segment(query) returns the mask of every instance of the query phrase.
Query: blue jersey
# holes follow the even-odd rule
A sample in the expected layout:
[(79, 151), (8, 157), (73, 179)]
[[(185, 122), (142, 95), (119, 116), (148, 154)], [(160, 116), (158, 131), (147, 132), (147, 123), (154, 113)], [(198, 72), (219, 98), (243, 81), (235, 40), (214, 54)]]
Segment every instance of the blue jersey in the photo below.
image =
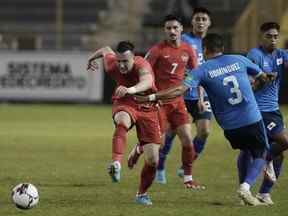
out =
[(288, 58), (286, 50), (281, 49), (277, 49), (270, 53), (267, 52), (260, 47), (254, 48), (249, 51), (247, 57), (260, 67), (264, 72), (273, 73), (277, 73), (276, 80), (260, 89), (255, 92), (256, 101), (257, 101), (260, 111), (265, 112), (269, 112), (274, 111), (279, 109), (278, 101), (279, 95), (280, 81), (283, 75), (284, 69), (284, 62), (288, 62)]
[(210, 101), (213, 112), (217, 121), (221, 127), (225, 130), (235, 129), (255, 123), (261, 120), (262, 118), (256, 102), (252, 88), (247, 74), (254, 76), (258, 75), (262, 70), (255, 64), (254, 64), (248, 59), (243, 56), (237, 55), (222, 55), (214, 58), (210, 59), (197, 68), (189, 71), (187, 76), (183, 82), (188, 87), (198, 85), (203, 86), (207, 93)]
[[(197, 56), (198, 66), (204, 63), (204, 58), (202, 44), (202, 38), (199, 37), (194, 35), (193, 33), (186, 33), (182, 34), (182, 41), (188, 43), (196, 52)], [(185, 92), (184, 97), (185, 100), (198, 100), (199, 98), (197, 87), (191, 87)], [(205, 95), (206, 97), (206, 92)]]

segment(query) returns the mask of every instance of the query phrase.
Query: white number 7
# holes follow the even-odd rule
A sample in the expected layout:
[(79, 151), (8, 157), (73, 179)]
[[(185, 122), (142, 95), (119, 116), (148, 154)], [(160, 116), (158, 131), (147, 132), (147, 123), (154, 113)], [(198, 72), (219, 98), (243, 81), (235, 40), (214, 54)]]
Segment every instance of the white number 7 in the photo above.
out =
[(178, 65), (178, 63), (172, 63), (172, 67), (173, 67), (170, 73), (173, 74), (174, 74), (176, 69)]

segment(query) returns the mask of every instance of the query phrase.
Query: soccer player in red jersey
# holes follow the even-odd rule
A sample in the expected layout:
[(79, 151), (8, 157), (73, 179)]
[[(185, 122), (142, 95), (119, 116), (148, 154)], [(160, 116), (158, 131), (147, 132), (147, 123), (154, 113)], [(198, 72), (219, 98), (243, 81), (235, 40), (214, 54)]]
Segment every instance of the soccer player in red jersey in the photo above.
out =
[(144, 151), (145, 163), (141, 173), (140, 183), (135, 202), (146, 205), (151, 205), (152, 203), (146, 192), (151, 185), (155, 176), (158, 160), (159, 148), (161, 141), (161, 132), (160, 132), (158, 108), (156, 103), (140, 103), (135, 101), (133, 96), (138, 94), (147, 95), (157, 91), (154, 81), (154, 75), (150, 64), (143, 58), (139, 56), (135, 56), (133, 52), (134, 46), (129, 42), (123, 41), (118, 44), (115, 54), (110, 47), (105, 47), (98, 50), (89, 58), (88, 69), (93, 71), (96, 67), (94, 59), (103, 57), (104, 65), (104, 70), (115, 80), (117, 85), (113, 97), (112, 114), (115, 125), (115, 129), (112, 141), (112, 162), (109, 166), (108, 170), (113, 182), (120, 182), (120, 177), (121, 163), (126, 146), (127, 132), (135, 125), (139, 142)]
[[(183, 30), (183, 27), (179, 18), (173, 15), (166, 15), (164, 22), (164, 27), (166, 38), (167, 39), (157, 44), (150, 49), (145, 57), (152, 66), (155, 76), (155, 82), (158, 90), (162, 90), (170, 88), (170, 87), (179, 85), (184, 80), (185, 70), (187, 68), (192, 69), (197, 67), (197, 58), (195, 50), (185, 43), (181, 41), (181, 34)], [(205, 188), (193, 180), (192, 175), (192, 163), (195, 158), (195, 153), (192, 142), (191, 127), (185, 105), (182, 95), (176, 98), (162, 101), (160, 102), (162, 103), (160, 112), (161, 116), (160, 120), (162, 133), (166, 132), (168, 128), (176, 132), (182, 144), (182, 163), (184, 171), (184, 183), (187, 188), (200, 189)], [(140, 151), (136, 151), (137, 145), (128, 156), (128, 163), (129, 167), (133, 167), (133, 162), (135, 163)]]

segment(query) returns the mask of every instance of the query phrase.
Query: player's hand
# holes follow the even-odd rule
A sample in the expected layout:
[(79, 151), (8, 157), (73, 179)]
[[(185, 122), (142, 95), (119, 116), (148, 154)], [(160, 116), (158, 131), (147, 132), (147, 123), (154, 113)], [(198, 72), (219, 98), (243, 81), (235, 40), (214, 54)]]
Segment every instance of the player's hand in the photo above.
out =
[(265, 73), (266, 75), (266, 79), (269, 81), (267, 82), (271, 82), (274, 81), (277, 77), (277, 73)]
[(115, 96), (119, 98), (124, 97), (128, 92), (128, 88), (124, 86), (120, 86), (116, 89), (115, 94)]
[(99, 68), (99, 63), (94, 59), (96, 58), (92, 58), (88, 60), (87, 69), (87, 71), (91, 72), (89, 71), (93, 72), (97, 71)]
[(147, 96), (145, 96), (135, 95), (134, 98), (136, 101), (141, 102), (148, 102), (149, 101), (149, 97)]

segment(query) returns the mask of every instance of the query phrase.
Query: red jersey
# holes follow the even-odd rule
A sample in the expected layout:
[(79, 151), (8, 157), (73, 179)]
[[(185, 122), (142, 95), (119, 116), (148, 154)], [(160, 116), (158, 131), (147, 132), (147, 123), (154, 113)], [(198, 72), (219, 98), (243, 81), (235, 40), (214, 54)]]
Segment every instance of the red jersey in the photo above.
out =
[[(157, 91), (154, 80), (154, 74), (152, 70), (151, 66), (143, 57), (139, 56), (135, 56), (134, 59), (134, 64), (132, 69), (126, 74), (122, 74), (118, 69), (116, 56), (113, 54), (106, 54), (104, 58), (105, 70), (108, 75), (114, 80), (116, 81), (116, 88), (121, 85), (127, 87), (131, 87), (135, 85), (140, 82), (139, 75), (139, 70), (143, 68), (144, 69), (150, 73), (153, 77), (153, 85), (151, 89), (147, 90), (139, 94), (144, 95), (148, 95)], [(123, 98), (127, 98), (127, 96)]]
[(184, 80), (185, 72), (185, 68), (192, 69), (197, 67), (197, 56), (195, 50), (189, 45), (184, 42), (181, 42), (180, 46), (176, 48), (171, 46), (165, 41), (164, 41), (157, 44), (150, 49), (147, 54), (146, 58), (151, 65), (153, 69), (155, 76), (155, 82), (158, 90), (161, 90), (178, 85)]

